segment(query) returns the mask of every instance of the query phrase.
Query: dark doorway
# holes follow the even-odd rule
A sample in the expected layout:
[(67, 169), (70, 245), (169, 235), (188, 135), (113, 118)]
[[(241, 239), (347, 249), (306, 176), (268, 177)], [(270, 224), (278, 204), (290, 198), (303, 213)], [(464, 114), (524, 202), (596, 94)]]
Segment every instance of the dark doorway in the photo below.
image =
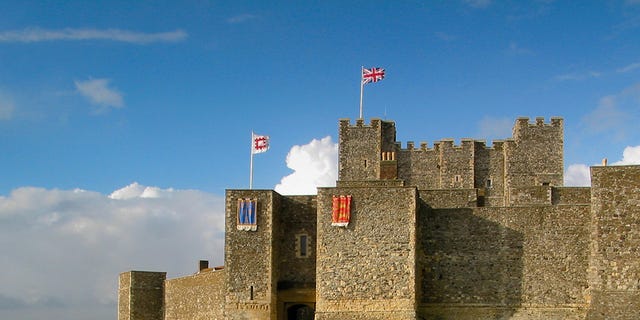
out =
[(297, 304), (291, 306), (287, 308), (287, 316), (286, 320), (314, 320), (314, 309), (307, 305), (303, 304)]

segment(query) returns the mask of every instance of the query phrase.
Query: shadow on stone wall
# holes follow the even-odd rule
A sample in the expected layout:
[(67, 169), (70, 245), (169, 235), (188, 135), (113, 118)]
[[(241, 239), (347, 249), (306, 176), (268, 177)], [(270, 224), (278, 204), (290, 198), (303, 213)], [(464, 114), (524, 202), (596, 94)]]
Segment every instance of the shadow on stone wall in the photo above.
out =
[(423, 319), (466, 319), (493, 318), (506, 319), (513, 315), (521, 303), (523, 271), (523, 237), (521, 233), (476, 215), (471, 208), (449, 209), (433, 209), (422, 202), (419, 214), (419, 240), (417, 273), (418, 279), (420, 309)]

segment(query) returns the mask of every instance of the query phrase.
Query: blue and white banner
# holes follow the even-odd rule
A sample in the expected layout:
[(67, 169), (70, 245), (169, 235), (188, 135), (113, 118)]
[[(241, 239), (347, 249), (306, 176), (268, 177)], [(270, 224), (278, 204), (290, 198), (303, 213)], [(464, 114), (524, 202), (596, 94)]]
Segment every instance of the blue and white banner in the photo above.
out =
[(257, 200), (253, 199), (238, 199), (237, 227), (238, 230), (251, 231), (257, 231), (257, 216), (256, 212), (257, 204)]

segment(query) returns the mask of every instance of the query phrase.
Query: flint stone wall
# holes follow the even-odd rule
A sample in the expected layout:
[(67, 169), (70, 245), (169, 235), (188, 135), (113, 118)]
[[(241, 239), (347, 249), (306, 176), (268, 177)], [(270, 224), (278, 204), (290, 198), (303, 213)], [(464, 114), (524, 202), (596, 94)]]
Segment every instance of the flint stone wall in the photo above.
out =
[(543, 313), (550, 318), (567, 319), (583, 317), (588, 301), (588, 281), (586, 271), (589, 261), (589, 217), (590, 207), (585, 205), (485, 208), (432, 209), (424, 201), (419, 212), (418, 277), (421, 292), (419, 311), (425, 319), (493, 319), (497, 318), (540, 319)]
[(591, 248), (591, 263), (589, 267), (589, 277), (592, 288), (592, 305), (589, 311), (589, 319), (640, 319), (640, 166), (591, 167), (592, 181), (592, 224), (591, 235), (593, 242)]
[[(318, 194), (318, 226), (316, 300), (316, 319), (415, 319), (415, 250), (416, 188), (320, 188)], [(352, 195), (351, 220), (347, 227), (331, 226), (332, 195)]]
[(119, 274), (118, 320), (163, 320), (164, 281), (166, 278), (166, 272), (130, 271)]
[[(276, 314), (276, 297), (278, 270), (276, 259), (279, 249), (276, 232), (279, 228), (279, 220), (274, 219), (273, 211), (280, 207), (281, 196), (270, 190), (227, 190), (226, 200), (225, 259), (225, 281), (227, 285), (227, 290), (225, 300), (225, 314), (228, 319), (273, 319)], [(246, 231), (237, 229), (237, 218), (238, 200), (242, 198), (257, 199), (257, 231)]]
[(202, 272), (194, 275), (168, 280), (165, 283), (165, 320), (179, 320), (183, 319), (198, 320), (225, 320), (224, 309), (226, 286), (224, 282), (225, 270)]

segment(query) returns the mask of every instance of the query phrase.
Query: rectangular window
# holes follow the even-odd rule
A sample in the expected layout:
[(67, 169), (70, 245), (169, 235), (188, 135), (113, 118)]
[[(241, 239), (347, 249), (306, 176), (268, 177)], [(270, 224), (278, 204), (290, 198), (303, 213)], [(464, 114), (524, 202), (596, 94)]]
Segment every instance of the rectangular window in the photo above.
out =
[(491, 179), (487, 179), (486, 184), (486, 188), (491, 188), (492, 186), (492, 181)]
[(300, 256), (302, 257), (306, 257), (307, 255), (307, 239), (308, 241), (307, 235), (301, 235), (299, 239), (300, 247)]
[(308, 235), (306, 234), (299, 234), (297, 235), (296, 236), (296, 256), (299, 258), (305, 258), (309, 256), (309, 242)]

